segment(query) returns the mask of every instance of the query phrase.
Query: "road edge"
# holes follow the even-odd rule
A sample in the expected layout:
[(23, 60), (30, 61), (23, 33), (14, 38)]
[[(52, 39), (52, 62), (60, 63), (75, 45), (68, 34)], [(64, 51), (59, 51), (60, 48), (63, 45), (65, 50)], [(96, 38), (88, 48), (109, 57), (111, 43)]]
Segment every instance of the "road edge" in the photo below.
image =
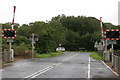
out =
[(120, 76), (108, 66), (104, 61), (100, 60), (107, 68), (111, 71), (118, 77)]

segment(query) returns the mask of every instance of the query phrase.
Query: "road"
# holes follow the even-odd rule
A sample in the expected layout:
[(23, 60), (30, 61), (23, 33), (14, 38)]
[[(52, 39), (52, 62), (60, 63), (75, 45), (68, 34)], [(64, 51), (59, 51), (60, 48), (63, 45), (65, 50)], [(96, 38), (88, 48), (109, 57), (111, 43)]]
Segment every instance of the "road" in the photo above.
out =
[(83, 53), (69, 52), (65, 52), (65, 54), (56, 57), (50, 58), (34, 59), (27, 60), (29, 59), (17, 61), (13, 63), (8, 67), (2, 70), (2, 77), (5, 78), (34, 78), (38, 79), (43, 78), (75, 78), (82, 78), (86, 79), (93, 78), (117, 78), (117, 75), (116, 75), (103, 64), (102, 61), (92, 59), (89, 55), (91, 53)]

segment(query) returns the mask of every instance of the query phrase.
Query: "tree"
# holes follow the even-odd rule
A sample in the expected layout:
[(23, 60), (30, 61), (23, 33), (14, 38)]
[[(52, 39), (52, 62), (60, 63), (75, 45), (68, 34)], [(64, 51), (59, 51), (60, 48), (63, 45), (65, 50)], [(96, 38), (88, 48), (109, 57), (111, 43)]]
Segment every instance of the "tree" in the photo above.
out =
[[(7, 22), (9, 23), (2, 24), (2, 29), (11, 29), (12, 27), (11, 28), (12, 23), (11, 22)], [(14, 24), (14, 29), (18, 29), (19, 26), (21, 26), (17, 23)]]
[(55, 29), (48, 27), (50, 28), (48, 28), (40, 35), (39, 40), (41, 40), (36, 43), (36, 47), (37, 49), (36, 50), (40, 53), (49, 53), (53, 51), (55, 51), (56, 46), (55, 39), (54, 34), (53, 36), (54, 30)]
[[(39, 40), (35, 45), (35, 49), (36, 49), (38, 53), (49, 53), (55, 51), (58, 46), (58, 44), (63, 44), (61, 45), (67, 49), (65, 50), (79, 50), (79, 48), (86, 48), (88, 50), (93, 50), (94, 48), (94, 44), (95, 42), (100, 40), (101, 38), (100, 21), (94, 17), (90, 17), (80, 16), (77, 17), (73, 16), (66, 16), (63, 14), (52, 18), (49, 22), (37, 21), (38, 22), (29, 23), (29, 25), (23, 24), (21, 27), (17, 28), (20, 25), (16, 24), (17, 32), (17, 37), (14, 41), (14, 46), (20, 46), (24, 44), (26, 49), (30, 48), (31, 47), (30, 42), (28, 39), (29, 36), (33, 33), (38, 35)], [(103, 23), (103, 27), (104, 29), (113, 28), (111, 23)], [(7, 24), (3, 24), (4, 28), (10, 28), (12, 27), (8, 27), (12, 24), (10, 23), (5, 23)], [(7, 48), (4, 38), (3, 40), (3, 47), (6, 48)], [(119, 29), (120, 29), (120, 27), (118, 26), (114, 26), (114, 28)], [(118, 43), (117, 47), (119, 47), (120, 44)], [(17, 47), (19, 48), (21, 47)]]
[(73, 51), (78, 50), (79, 47), (77, 41), (78, 43), (79, 35), (79, 34), (74, 32), (71, 30), (67, 30), (66, 33), (66, 42), (64, 46), (65, 46), (66, 50), (70, 50)]
[(30, 35), (31, 28), (28, 26), (21, 26), (18, 30), (17, 28), (17, 32), (18, 36), (22, 36), (29, 37)]

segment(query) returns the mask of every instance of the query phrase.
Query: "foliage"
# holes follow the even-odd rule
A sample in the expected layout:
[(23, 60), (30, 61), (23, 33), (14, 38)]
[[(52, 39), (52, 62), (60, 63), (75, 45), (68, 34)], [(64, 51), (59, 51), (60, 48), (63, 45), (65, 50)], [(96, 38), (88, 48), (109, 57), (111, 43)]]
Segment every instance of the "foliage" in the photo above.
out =
[[(65, 46), (67, 47), (67, 50), (77, 50), (82, 47), (84, 47), (88, 49), (89, 50), (93, 50), (94, 43), (100, 39), (100, 27), (99, 20), (95, 19), (97, 18), (91, 17), (80, 16), (76, 17), (72, 16), (59, 15), (55, 17), (51, 20), (54, 21), (59, 22), (63, 25), (61, 26), (64, 27), (68, 29), (70, 29), (68, 30), (67, 31), (66, 38), (66, 42)], [(70, 30), (71, 30), (71, 32), (69, 31)]]
[[(12, 23), (8, 22), (9, 23), (2, 24), (2, 29), (11, 29), (12, 27), (11, 28)], [(14, 29), (18, 29), (19, 26), (21, 26), (17, 23), (14, 24)]]
[(20, 36), (22, 36), (26, 37), (30, 36), (30, 32), (31, 28), (28, 26), (21, 26), (18, 30), (17, 28), (17, 32), (18, 36), (16, 37)]
[(78, 46), (79, 42), (79, 40), (78, 42), (79, 38), (80, 38), (78, 33), (74, 32), (71, 30), (67, 30), (66, 35), (66, 43), (63, 45), (67, 48), (65, 49), (71, 51), (72, 50), (73, 51), (79, 48), (79, 44)]
[(24, 36), (17, 35), (17, 37), (18, 38), (14, 39), (14, 43), (17, 47), (18, 46), (24, 43), (26, 45), (30, 43), (28, 40), (28, 38)]
[[(85, 48), (88, 50), (94, 50), (94, 45), (96, 41), (100, 41), (101, 37), (100, 37), (101, 35), (100, 24), (99, 20), (93, 17), (77, 16), (78, 17), (72, 16), (66, 16), (63, 14), (52, 18), (51, 20), (47, 22), (39, 21), (31, 23), (28, 24), (30, 25), (24, 24), (19, 27), (19, 23), (18, 25), (16, 22), (15, 27), (17, 30), (17, 37), (18, 38), (14, 39), (13, 48), (16, 50), (20, 50), (19, 53), (24, 50), (27, 49), (31, 49), (31, 41), (29, 41), (29, 37), (34, 33), (39, 39), (40, 40), (35, 43), (35, 51), (36, 49), (39, 54), (45, 53), (49, 53), (54, 52), (59, 45), (60, 44), (62, 44), (63, 48), (64, 46), (66, 50), (73, 51), (78, 51), (80, 47), (81, 48)], [(115, 28), (116, 29), (120, 29), (120, 26), (116, 26), (111, 24), (112, 23), (103, 23), (103, 28), (106, 29), (111, 29)], [(6, 41), (5, 39), (1, 39), (3, 40), (2, 45), (3, 43), (3, 49), (8, 48), (9, 48), (9, 46)], [(4, 25), (3, 23), (3, 28), (11, 28), (11, 23), (5, 23)], [(120, 43), (118, 40), (118, 44), (115, 47), (119, 49), (120, 47)]]
[(72, 52), (83, 53), (90, 53), (94, 51), (70, 51), (68, 52)]
[(25, 49), (26, 50), (30, 50), (29, 49), (30, 46), (26, 45), (25, 44), (24, 42), (20, 44), (20, 46), (13, 45), (12, 47), (15, 47), (13, 48), (15, 52), (15, 54), (24, 54)]
[[(47, 28), (44, 32), (44, 33), (40, 35), (39, 40), (41, 41), (38, 41), (36, 45), (37, 49), (38, 52), (41, 53), (48, 53), (54, 51), (56, 47), (55, 44), (56, 46), (55, 40), (54, 42), (55, 38), (53, 34), (54, 30), (55, 29), (49, 28)], [(41, 46), (40, 47), (40, 45), (41, 45)]]

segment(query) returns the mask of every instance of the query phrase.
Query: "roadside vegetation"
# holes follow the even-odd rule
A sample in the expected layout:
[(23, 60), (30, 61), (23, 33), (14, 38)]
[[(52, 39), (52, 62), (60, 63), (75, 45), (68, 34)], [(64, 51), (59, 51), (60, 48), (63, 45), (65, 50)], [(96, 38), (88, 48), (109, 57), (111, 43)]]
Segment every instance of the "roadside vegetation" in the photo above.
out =
[(67, 51), (70, 52), (77, 52), (86, 53), (90, 53), (94, 51)]
[(92, 54), (90, 54), (90, 58), (91, 57), (94, 59), (98, 60), (102, 60), (102, 57), (96, 52), (92, 52)]
[[(29, 41), (29, 37), (34, 33), (38, 38), (40, 40), (36, 42), (35, 45), (35, 49), (39, 55), (44, 53), (48, 55), (50, 53), (55, 52), (56, 48), (60, 46), (58, 45), (61, 44), (63, 45), (60, 47), (65, 47), (65, 50), (68, 51), (79, 51), (79, 48), (86, 48), (86, 50), (90, 51), (94, 50), (94, 44), (97, 40), (99, 42), (101, 38), (100, 22), (97, 18), (93, 17), (80, 16), (74, 17), (76, 16), (67, 16), (63, 14), (64, 15), (60, 15), (53, 17), (52, 18), (50, 21), (45, 22), (41, 21), (33, 22), (28, 24), (24, 24), (21, 26), (17, 23), (15, 23), (14, 28), (17, 29), (17, 37), (12, 44), (12, 49), (14, 49), (15, 54), (20, 54), (24, 53), (25, 50), (31, 50), (31, 41)], [(120, 29), (120, 26), (115, 26), (110, 23), (103, 23), (103, 28), (106, 29), (112, 29), (113, 27), (119, 29)], [(2, 49), (8, 49), (9, 51), (9, 44), (6, 39), (2, 39)], [(2, 29), (10, 29), (11, 23), (7, 22), (9, 23), (6, 23), (2, 24)], [(120, 48), (120, 42), (116, 45), (115, 46), (116, 48)]]
[(70, 52), (76, 52), (80, 53), (78, 52), (83, 53), (91, 53), (90, 56), (91, 57), (94, 59), (98, 60), (102, 60), (102, 56), (99, 55), (99, 53), (91, 51), (67, 51)]
[(36, 57), (37, 58), (48, 58), (53, 57), (64, 54), (63, 52), (51, 52), (53, 53), (45, 54), (47, 53), (39, 54), (37, 52)]

